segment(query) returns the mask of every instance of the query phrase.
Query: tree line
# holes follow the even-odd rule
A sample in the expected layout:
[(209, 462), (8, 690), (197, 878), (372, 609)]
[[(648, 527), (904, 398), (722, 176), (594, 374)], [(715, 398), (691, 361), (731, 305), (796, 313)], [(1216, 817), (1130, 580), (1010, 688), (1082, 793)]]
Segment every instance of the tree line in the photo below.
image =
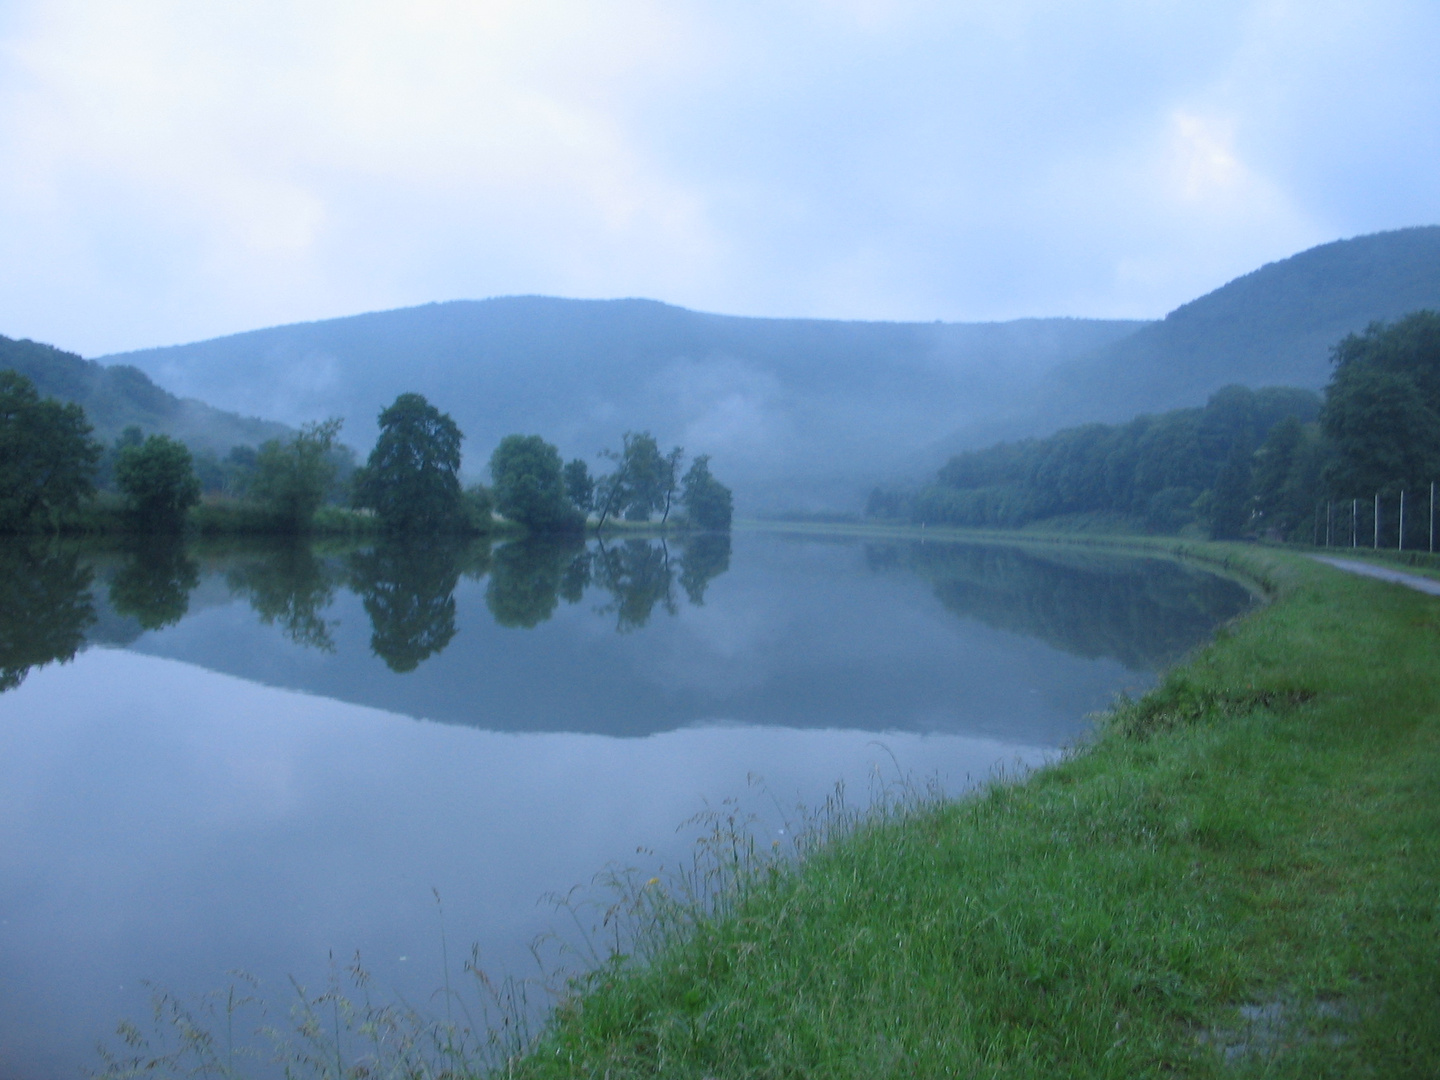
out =
[(1334, 501), (1392, 501), (1400, 491), (1422, 492), (1440, 478), (1440, 314), (1427, 310), (1347, 336), (1331, 350), (1334, 370), (1322, 398), (1301, 389), (1227, 387), (1213, 394), (1205, 406), (1141, 416), (1125, 424), (1092, 424), (953, 456), (931, 483), (916, 492), (874, 489), (866, 506), (869, 516), (975, 527), (1015, 527), (1071, 515), (1105, 515), (1163, 534), (1197, 526), (1213, 538), (1266, 537), (1281, 540), (1314, 540), (1317, 510)]
[(129, 427), (107, 448), (97, 444), (81, 406), (42, 398), (26, 376), (0, 370), (0, 532), (57, 531), (103, 489), (122, 497), (127, 528), (144, 533), (179, 533), (206, 490), (229, 497), (257, 512), (243, 522), (247, 531), (303, 533), (312, 528), (323, 505), (348, 505), (387, 533), (486, 533), (496, 528), (495, 515), (532, 533), (582, 532), (593, 513), (602, 529), (610, 518), (668, 523), (677, 507), (688, 528), (728, 531), (734, 511), (731, 491), (710, 472), (708, 455), (699, 454), (682, 474), (684, 452), (679, 446), (663, 454), (649, 432), (625, 433), (621, 449), (600, 454), (615, 467), (607, 474), (595, 477), (581, 458), (563, 464), (558, 449), (538, 435), (507, 435), (489, 459), (490, 484), (462, 486), (460, 475), (462, 433), (452, 418), (416, 393), (404, 393), (379, 414), (379, 437), (366, 463), (356, 468), (353, 451), (339, 442), (340, 419), (308, 424), (290, 438), (268, 441), (257, 448), (235, 447), (223, 461), (206, 454), (197, 459), (181, 441)]

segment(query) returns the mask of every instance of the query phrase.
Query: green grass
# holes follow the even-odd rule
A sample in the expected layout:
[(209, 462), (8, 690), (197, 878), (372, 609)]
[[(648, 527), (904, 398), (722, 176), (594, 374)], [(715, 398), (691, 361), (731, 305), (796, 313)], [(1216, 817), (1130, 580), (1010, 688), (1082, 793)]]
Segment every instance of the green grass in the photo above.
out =
[(653, 884), (634, 896), (646, 963), (619, 956), (577, 982), (536, 1047), (511, 1068), (522, 1077), (1116, 1077), (1159, 1076), (1432, 1077), (1440, 1075), (1440, 601), (1402, 588), (1343, 574), (1294, 555), (1238, 546), (1187, 544), (1184, 552), (1260, 580), (1275, 601), (1226, 631), (1142, 701), (1121, 706), (1086, 747), (1021, 782), (999, 782), (961, 801), (921, 800), (862, 819), (797, 862), (746, 863), (715, 910), (665, 898)]

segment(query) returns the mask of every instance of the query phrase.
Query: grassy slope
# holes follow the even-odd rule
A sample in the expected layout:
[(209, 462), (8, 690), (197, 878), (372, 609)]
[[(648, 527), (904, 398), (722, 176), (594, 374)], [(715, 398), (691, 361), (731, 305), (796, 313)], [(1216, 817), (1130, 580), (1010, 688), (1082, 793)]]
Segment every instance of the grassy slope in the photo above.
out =
[[(620, 963), (595, 973), (517, 1072), (526, 1076), (802, 1077), (1247, 1075), (1428, 1077), (1440, 1075), (1440, 620), (1437, 599), (1265, 550), (1185, 545), (1192, 557), (1220, 559), (1264, 582), (1276, 601), (1222, 634), (1144, 701), (1120, 710), (1088, 749), (1020, 784), (997, 784), (976, 798), (914, 808), (866, 823), (802, 863), (752, 876), (726, 917), (699, 921), (642, 969)], [(1248, 1022), (1238, 1006), (1264, 1004), (1279, 1021)]]

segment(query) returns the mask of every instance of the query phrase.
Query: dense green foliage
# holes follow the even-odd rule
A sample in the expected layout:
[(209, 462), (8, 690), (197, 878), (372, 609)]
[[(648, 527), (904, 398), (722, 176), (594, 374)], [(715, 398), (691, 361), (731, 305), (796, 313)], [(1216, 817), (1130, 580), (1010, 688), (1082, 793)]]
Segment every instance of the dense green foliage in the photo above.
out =
[(1363, 334), (1347, 336), (1335, 349), (1335, 373), (1327, 389), (1321, 425), (1334, 450), (1328, 478), (1333, 494), (1340, 497), (1366, 497), (1378, 492), (1421, 489), (1440, 478), (1440, 312), (1418, 311), (1391, 325), (1373, 324)]
[(1139, 703), (1120, 706), (1091, 745), (1019, 783), (994, 782), (969, 800), (901, 803), (891, 813), (823, 818), (798, 860), (770, 859), (734, 817), (720, 817), (693, 876), (673, 883), (638, 880), (607, 909), (607, 931), (620, 911), (631, 913), (626, 950), (580, 980), (531, 1054), (496, 1073), (516, 1077), (978, 1077), (1133, 1076), (1420, 1077), (1440, 1073), (1440, 1029), (1432, 1020), (1440, 988), (1440, 932), (1433, 892), (1440, 870), (1440, 807), (1428, 795), (1440, 778), (1440, 615), (1433, 598), (1274, 555), (1245, 556), (1280, 599), (1222, 636)]
[(61, 514), (76, 508), (82, 499), (94, 493), (92, 478), (101, 450), (90, 437), (91, 429), (80, 406), (41, 398), (30, 380), (14, 371), (0, 370), (0, 532), (24, 531), (41, 514), (56, 528)]
[(681, 501), (690, 522), (696, 528), (714, 531), (726, 531), (730, 530), (733, 514), (733, 501), (731, 491), (718, 481), (709, 470), (709, 455), (702, 454), (695, 458), (682, 480), (681, 487)]
[(286, 531), (303, 532), (308, 528), (334, 482), (337, 466), (332, 456), (341, 424), (337, 418), (324, 422), (305, 425), (299, 433), (287, 440), (271, 440), (262, 445), (256, 455), (253, 476), (248, 483), (248, 495), (272, 511), (278, 525)]
[(489, 465), (493, 483), (492, 490), (496, 512), (534, 532), (546, 533), (573, 531), (583, 527), (584, 515), (571, 504), (560, 455), (556, 448), (537, 435), (510, 435), (501, 440), (491, 457)]
[[(1334, 369), (1322, 406), (1306, 391), (1277, 388), (1255, 391), (1233, 386), (1213, 395), (1206, 407), (1140, 417), (1126, 425), (1087, 425), (1050, 436), (957, 455), (940, 470), (935, 483), (913, 496), (877, 488), (866, 508), (871, 516), (967, 526), (1016, 526), (1067, 515), (1098, 513), (1157, 532), (1176, 532), (1193, 522), (1218, 539), (1258, 536), (1309, 542), (1399, 544), (1399, 493), (1410, 493), (1412, 511), (1406, 523), (1408, 547), (1428, 536), (1428, 485), (1440, 480), (1440, 313), (1419, 310), (1390, 325), (1377, 323), (1343, 339), (1332, 350)], [(1414, 513), (1418, 501), (1427, 514)]]
[(920, 492), (909, 506), (887, 503), (883, 492), (872, 496), (870, 511), (878, 517), (902, 508), (916, 522), (1012, 527), (1060, 515), (1105, 512), (1137, 519), (1156, 531), (1173, 531), (1197, 518), (1197, 500), (1215, 486), (1234, 456), (1247, 459), (1283, 418), (1311, 422), (1319, 411), (1320, 400), (1307, 391), (1283, 388), (1254, 391), (1236, 385), (1217, 392), (1204, 407), (1140, 417), (1124, 425), (1090, 424), (1054, 435), (957, 455), (941, 469), (935, 483)]
[(662, 454), (654, 436), (646, 432), (625, 432), (621, 452), (606, 451), (603, 455), (615, 462), (616, 469), (598, 483), (595, 498), (601, 525), (613, 514), (633, 522), (648, 522), (653, 514), (660, 513), (662, 524), (668, 517), (678, 482), (678, 468), (684, 452), (677, 446), (669, 454)]
[(127, 498), (131, 514), (138, 530), (148, 532), (178, 532), (184, 527), (186, 512), (200, 501), (201, 489), (190, 452), (182, 443), (163, 435), (151, 435), (142, 444), (125, 446), (117, 455), (115, 466), (115, 481), (118, 488)]
[(357, 472), (354, 485), (355, 505), (374, 511), (387, 531), (416, 533), (458, 532), (464, 528), (465, 516), (459, 479), (462, 434), (452, 418), (431, 405), (421, 394), (405, 393), (379, 415), (380, 434), (364, 468)]

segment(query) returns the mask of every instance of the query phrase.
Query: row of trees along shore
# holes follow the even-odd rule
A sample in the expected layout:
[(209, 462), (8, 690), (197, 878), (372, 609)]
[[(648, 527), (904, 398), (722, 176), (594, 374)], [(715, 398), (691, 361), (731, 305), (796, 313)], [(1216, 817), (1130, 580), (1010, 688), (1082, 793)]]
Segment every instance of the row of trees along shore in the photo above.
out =
[[(615, 467), (607, 475), (593, 476), (583, 459), (563, 464), (558, 449), (537, 435), (505, 437), (489, 459), (492, 484), (463, 487), (460, 478), (462, 433), (452, 418), (416, 393), (403, 394), (379, 415), (379, 437), (365, 465), (356, 468), (353, 451), (339, 443), (340, 419), (308, 424), (291, 438), (235, 449), (222, 461), (195, 458), (182, 442), (128, 427), (110, 448), (97, 444), (80, 405), (42, 398), (25, 375), (0, 370), (0, 532), (124, 529), (144, 533), (179, 533), (191, 522), (208, 531), (303, 533), (315, 528), (322, 511), (334, 507), (325, 525), (352, 530), (374, 527), (391, 534), (479, 534), (509, 525), (537, 534), (575, 534), (617, 518), (668, 525), (678, 516), (685, 528), (728, 531), (733, 511), (731, 491), (711, 474), (708, 455), (698, 455), (682, 474), (683, 450), (678, 447), (663, 455), (650, 432), (625, 433), (621, 450), (601, 452)], [(105, 494), (114, 513), (101, 513)], [(338, 512), (346, 503), (360, 514)]]
[[(1332, 350), (1334, 370), (1322, 398), (1304, 389), (1227, 387), (1215, 393), (1205, 406), (1142, 416), (1123, 424), (1091, 424), (953, 456), (931, 483), (917, 491), (874, 489), (867, 505), (868, 516), (972, 527), (1008, 528), (1047, 523), (1139, 528), (1159, 533), (1202, 531), (1215, 539), (1258, 538), (1318, 544), (1342, 532), (1347, 546), (1353, 534), (1387, 546), (1424, 547), (1430, 539), (1428, 494), (1440, 475), (1440, 313), (1424, 310), (1343, 338)], [(1411, 493), (1404, 535), (1400, 535), (1401, 492)]]

